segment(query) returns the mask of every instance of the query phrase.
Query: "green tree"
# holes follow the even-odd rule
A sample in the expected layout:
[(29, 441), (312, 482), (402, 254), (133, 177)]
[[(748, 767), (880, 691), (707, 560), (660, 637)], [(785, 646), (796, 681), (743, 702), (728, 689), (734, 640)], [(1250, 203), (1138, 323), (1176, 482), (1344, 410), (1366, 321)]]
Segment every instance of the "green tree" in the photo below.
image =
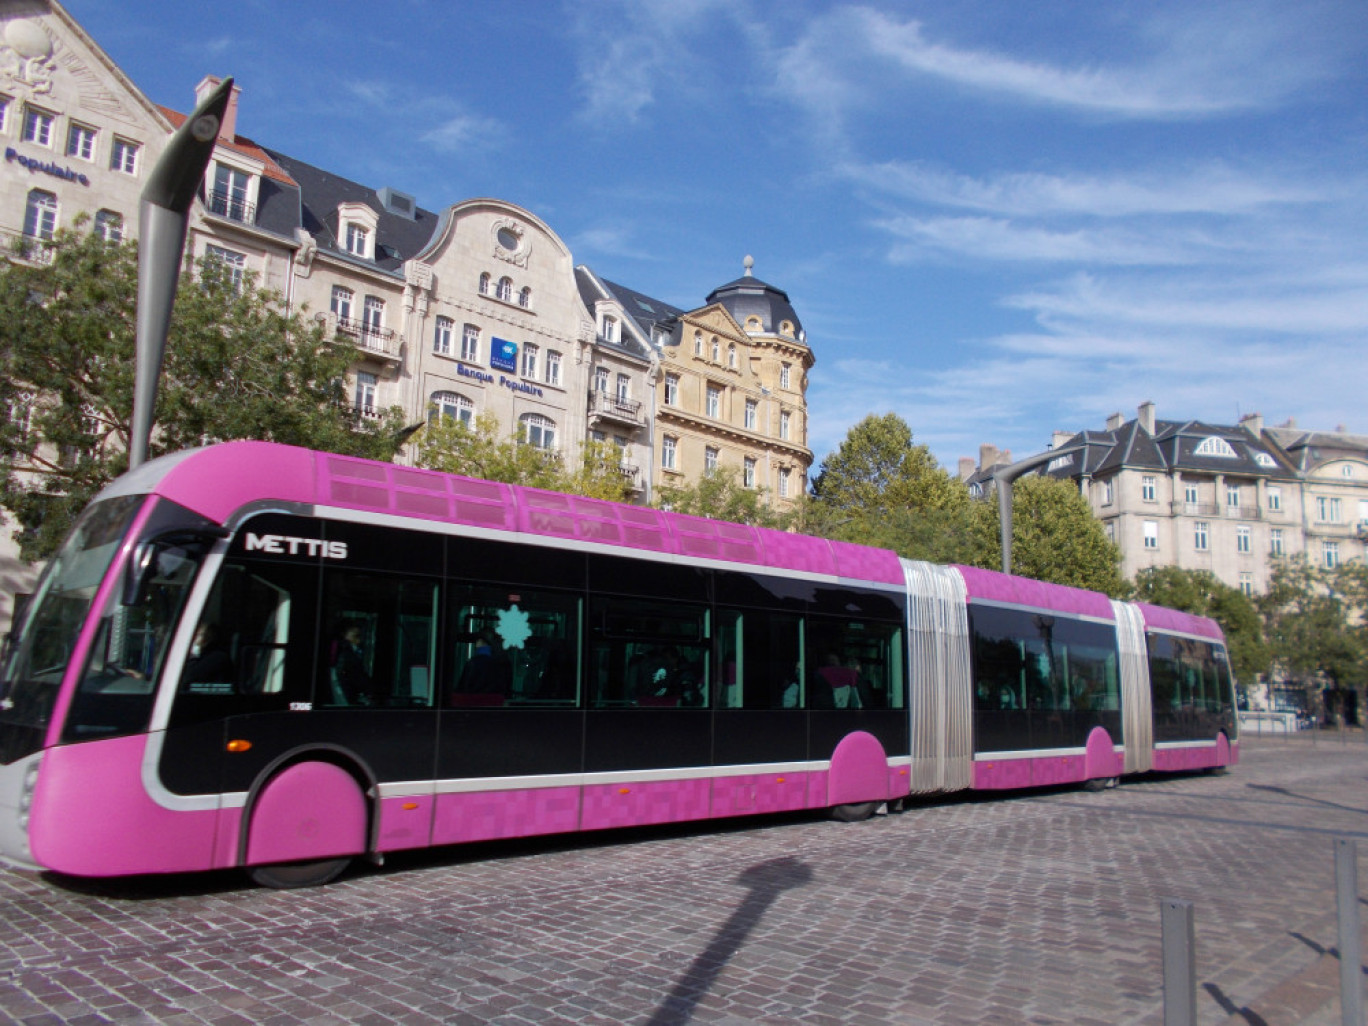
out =
[(682, 486), (663, 486), (657, 489), (654, 502), (657, 507), (680, 513), (760, 527), (785, 529), (792, 525), (795, 515), (778, 512), (768, 504), (764, 489), (743, 487), (734, 468), (720, 467), (691, 484)]
[[(1106, 536), (1103, 527), (1093, 514), (1089, 503), (1072, 482), (1040, 475), (1021, 477), (1013, 486), (1012, 523), (1012, 573), (1055, 583), (1099, 591), (1115, 598), (1125, 597), (1130, 589), (1120, 572), (1121, 552)], [(1001, 569), (1000, 517), (996, 495), (973, 503), (972, 528), (976, 543), (973, 564), (988, 569)]]
[(1138, 600), (1212, 618), (1220, 625), (1225, 637), (1233, 671), (1237, 680), (1249, 684), (1269, 668), (1269, 650), (1264, 638), (1262, 620), (1253, 602), (1237, 589), (1222, 582), (1209, 571), (1164, 566), (1144, 568), (1135, 577), (1135, 596)]
[(940, 468), (927, 446), (915, 443), (910, 427), (894, 413), (871, 415), (852, 427), (838, 448), (824, 460), (815, 479), (812, 498), (803, 513), (802, 529), (828, 537), (893, 549), (905, 557), (946, 562), (966, 562), (973, 551), (974, 539), (969, 520), (969, 495), (963, 484)]
[[(6, 457), (0, 503), (18, 521), (21, 553), (27, 560), (47, 557), (65, 535), (74, 516), (100, 488), (126, 469), (133, 395), (137, 278), (136, 245), (111, 245), (80, 227), (57, 235), (44, 264), (0, 260), (0, 393), (10, 413), (0, 431)], [(279, 295), (259, 288), (251, 274), (237, 282), (214, 260), (184, 274), (171, 322), (149, 453), (151, 457), (186, 446), (238, 438), (255, 438), (389, 460), (399, 447), (400, 416), (393, 410), (375, 421), (358, 423), (346, 400), (345, 375), (356, 354), (353, 346), (297, 312), (286, 313)]]
[(627, 501), (631, 484), (622, 472), (620, 451), (611, 443), (589, 441), (583, 446), (579, 463), (567, 467), (558, 455), (525, 443), (521, 438), (503, 432), (496, 416), (485, 412), (470, 425), (451, 417), (433, 417), (423, 430), (419, 440), (418, 464), (423, 467), (503, 483), (516, 484), (613, 501)]

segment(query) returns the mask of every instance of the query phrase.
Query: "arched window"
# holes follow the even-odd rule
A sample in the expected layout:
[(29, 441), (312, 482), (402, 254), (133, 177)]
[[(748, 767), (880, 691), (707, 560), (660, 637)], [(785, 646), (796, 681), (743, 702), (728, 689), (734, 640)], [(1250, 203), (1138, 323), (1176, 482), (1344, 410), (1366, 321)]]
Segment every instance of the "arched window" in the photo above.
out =
[(42, 190), (34, 189), (28, 193), (25, 218), (24, 233), (28, 237), (50, 240), (55, 232), (57, 221), (58, 204), (56, 194)]
[(491, 275), (487, 272), (481, 274), (479, 280), (479, 293), (482, 295), (489, 295), (491, 291)]
[(519, 306), (525, 309), (529, 309), (531, 302), (531, 288), (525, 286), (519, 291), (518, 300)]
[(122, 215), (116, 212), (102, 209), (95, 214), (93, 232), (98, 238), (111, 243), (118, 243), (122, 241), (124, 224)]
[(1195, 456), (1207, 456), (1225, 458), (1238, 458), (1237, 452), (1226, 440), (1217, 436), (1209, 436), (1200, 443), (1194, 452)]
[(552, 451), (555, 447), (555, 423), (548, 418), (538, 413), (527, 413), (520, 418), (520, 433), (522, 441), (536, 448)]
[(438, 391), (431, 394), (429, 408), (429, 423), (435, 423), (439, 418), (448, 419), (469, 426), (474, 422), (474, 405), (469, 399), (456, 393), (448, 391)]
[(711, 358), (714, 363), (720, 363), (720, 343), (717, 337), (713, 336), (711, 339)]
[(783, 321), (780, 326), (780, 332), (782, 335), (791, 337), (794, 332), (794, 327), (792, 323), (788, 321)]
[(737, 366), (737, 352), (735, 344), (733, 343), (728, 346), (728, 365), (731, 369), (735, 369)]
[(700, 358), (703, 354), (703, 337), (701, 331), (695, 331), (694, 336), (694, 355)]
[(746, 330), (749, 332), (758, 332), (762, 330), (762, 324), (761, 319), (757, 316), (752, 315), (746, 319)]
[(508, 302), (512, 300), (512, 291), (513, 287), (511, 279), (507, 277), (504, 277), (499, 280), (496, 295), (498, 299)]

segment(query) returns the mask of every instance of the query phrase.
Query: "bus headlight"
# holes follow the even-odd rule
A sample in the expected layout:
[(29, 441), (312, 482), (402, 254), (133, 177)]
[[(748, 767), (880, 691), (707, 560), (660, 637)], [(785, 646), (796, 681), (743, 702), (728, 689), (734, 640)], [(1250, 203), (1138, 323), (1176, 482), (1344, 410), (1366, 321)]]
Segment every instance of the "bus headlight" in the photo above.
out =
[(28, 825), (29, 815), (33, 800), (41, 759), (34, 759), (29, 765), (24, 775), (18, 802), (19, 822), (21, 829), (26, 830)]

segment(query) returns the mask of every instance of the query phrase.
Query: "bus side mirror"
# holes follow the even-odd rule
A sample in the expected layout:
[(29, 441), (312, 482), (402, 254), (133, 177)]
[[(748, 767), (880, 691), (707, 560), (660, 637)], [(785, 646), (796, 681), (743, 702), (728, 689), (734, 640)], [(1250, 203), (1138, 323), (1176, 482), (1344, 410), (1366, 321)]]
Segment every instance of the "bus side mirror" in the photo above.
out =
[(217, 540), (228, 537), (230, 531), (220, 528), (200, 528), (192, 530), (174, 529), (152, 536), (140, 542), (131, 559), (124, 581), (121, 601), (124, 606), (136, 606), (146, 599), (150, 583), (155, 575), (161, 554), (172, 549), (182, 549), (190, 556), (197, 558)]
[(149, 540), (140, 544), (135, 551), (125, 576), (122, 598), (122, 606), (136, 606), (145, 598), (149, 580), (155, 567), (159, 546), (155, 540)]

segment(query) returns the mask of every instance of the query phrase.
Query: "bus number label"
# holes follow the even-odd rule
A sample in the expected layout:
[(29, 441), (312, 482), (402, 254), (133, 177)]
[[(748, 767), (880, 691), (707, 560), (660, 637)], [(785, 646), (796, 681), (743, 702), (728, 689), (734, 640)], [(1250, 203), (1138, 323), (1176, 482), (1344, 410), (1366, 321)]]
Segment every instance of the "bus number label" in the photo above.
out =
[(289, 705), (289, 711), (295, 711), (306, 712), (312, 710), (312, 702), (291, 702)]
[(310, 557), (344, 560), (348, 554), (347, 543), (340, 541), (325, 541), (321, 539), (286, 536), (270, 534), (260, 536), (249, 532), (246, 538), (246, 552), (262, 551), (272, 554), (298, 555), (302, 553)]

